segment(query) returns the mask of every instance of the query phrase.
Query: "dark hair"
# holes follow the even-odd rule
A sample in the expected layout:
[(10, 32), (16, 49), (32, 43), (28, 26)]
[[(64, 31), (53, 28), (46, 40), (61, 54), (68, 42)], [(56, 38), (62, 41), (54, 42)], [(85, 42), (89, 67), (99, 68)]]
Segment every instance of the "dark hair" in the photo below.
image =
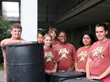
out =
[(107, 29), (108, 31), (107, 27), (108, 26), (104, 23), (100, 23), (96, 24), (96, 27), (104, 27), (105, 32)]
[(40, 30), (39, 32), (38, 30), (37, 37), (38, 35), (39, 34), (40, 34), (44, 36), (45, 34), (45, 32), (44, 32)]
[(66, 34), (66, 32), (62, 30), (58, 32), (58, 37), (62, 32)]
[(83, 32), (83, 33), (81, 37), (80, 42), (79, 41), (80, 46), (84, 46), (83, 42), (82, 41), (82, 40), (84, 36), (84, 35), (88, 35), (91, 39), (92, 43), (91, 41), (91, 45), (95, 42), (96, 42), (95, 38), (92, 32), (90, 31), (87, 31)]

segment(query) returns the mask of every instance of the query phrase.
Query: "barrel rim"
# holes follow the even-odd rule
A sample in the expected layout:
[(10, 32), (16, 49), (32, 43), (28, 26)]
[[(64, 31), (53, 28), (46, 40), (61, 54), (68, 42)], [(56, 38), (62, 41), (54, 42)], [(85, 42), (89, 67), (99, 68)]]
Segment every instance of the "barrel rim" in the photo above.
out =
[[(75, 77), (80, 76), (80, 77), (86, 74), (84, 73), (76, 72), (74, 71), (68, 72), (68, 74), (66, 75), (63, 75), (63, 73), (66, 73), (68, 71), (64, 72), (58, 72), (49, 74), (52, 76), (50, 77), (56, 77), (63, 78), (68, 77), (73, 77), (74, 76)], [(74, 75), (74, 73), (77, 73), (79, 75)], [(62, 73), (62, 74), (62, 77), (60, 74), (58, 73)], [(69, 76), (68, 75), (69, 74)]]
[(26, 43), (14, 44), (7, 44), (6, 47), (15, 46), (23, 46), (36, 45), (43, 45), (43, 43), (40, 43), (34, 42), (32, 43)]
[[(78, 77), (76, 78), (66, 78), (60, 81), (61, 82), (63, 82), (67, 80), (75, 79), (79, 79), (82, 80), (79, 78), (86, 79), (88, 78), (84, 77)], [(105, 81), (98, 79), (92, 79), (92, 81), (96, 81), (103, 82)]]

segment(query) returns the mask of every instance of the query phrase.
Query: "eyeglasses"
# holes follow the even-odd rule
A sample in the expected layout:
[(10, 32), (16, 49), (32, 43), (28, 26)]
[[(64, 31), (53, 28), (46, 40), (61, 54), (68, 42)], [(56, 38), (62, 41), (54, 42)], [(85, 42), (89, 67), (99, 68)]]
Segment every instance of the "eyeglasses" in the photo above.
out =
[(61, 37), (67, 37), (65, 36), (59, 36), (59, 37), (63, 38)]
[(43, 39), (43, 37), (36, 37), (39, 38)]

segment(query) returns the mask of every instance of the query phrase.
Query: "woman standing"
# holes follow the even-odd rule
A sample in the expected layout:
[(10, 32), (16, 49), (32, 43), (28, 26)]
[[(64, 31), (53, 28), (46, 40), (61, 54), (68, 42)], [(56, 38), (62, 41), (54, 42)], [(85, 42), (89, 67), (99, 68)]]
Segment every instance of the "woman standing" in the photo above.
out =
[[(96, 36), (99, 41), (95, 42), (91, 47), (88, 58), (86, 67), (87, 71), (87, 75), (86, 75), (88, 79), (94, 79), (94, 76), (97, 76), (98, 77), (105, 72), (110, 65), (110, 38), (109, 40), (106, 36), (108, 33), (107, 26), (103, 23), (101, 24), (97, 24), (95, 29), (96, 35)], [(99, 78), (101, 79), (105, 82), (110, 82), (110, 74), (107, 74), (109, 75), (105, 75), (107, 76), (103, 78)]]
[(52, 46), (52, 39), (51, 35), (47, 34), (44, 35), (44, 41), (43, 39), (44, 43), (44, 52), (45, 66), (46, 80), (46, 82), (50, 82), (50, 73), (55, 73), (57, 69), (57, 64), (58, 60), (57, 53), (53, 47)]
[(49, 34), (52, 36), (52, 45), (54, 48), (54, 45), (59, 44), (57, 43), (61, 43), (60, 42), (56, 40), (57, 34), (57, 29), (55, 28), (51, 28), (50, 26), (48, 33)]
[(80, 47), (77, 51), (75, 61), (75, 71), (78, 72), (86, 72), (86, 65), (88, 54), (89, 51), (91, 46), (95, 41), (94, 34), (93, 36), (92, 32), (88, 31), (85, 31), (82, 35), (81, 39), (80, 40), (80, 45), (83, 47)]
[(61, 71), (73, 71), (74, 67), (74, 61), (76, 52), (75, 47), (71, 44), (66, 42), (67, 39), (66, 34), (64, 31), (60, 31), (58, 34), (58, 38), (60, 42), (59, 44), (55, 45), (55, 49), (57, 50), (59, 60), (58, 65), (58, 69), (59, 73)]

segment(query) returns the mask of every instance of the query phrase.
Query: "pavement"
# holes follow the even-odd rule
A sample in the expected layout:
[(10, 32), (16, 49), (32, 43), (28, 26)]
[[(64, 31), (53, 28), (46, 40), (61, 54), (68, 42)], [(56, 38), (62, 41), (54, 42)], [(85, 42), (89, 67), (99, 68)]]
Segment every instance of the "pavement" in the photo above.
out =
[(4, 71), (0, 71), (0, 82), (5, 82), (4, 77)]

